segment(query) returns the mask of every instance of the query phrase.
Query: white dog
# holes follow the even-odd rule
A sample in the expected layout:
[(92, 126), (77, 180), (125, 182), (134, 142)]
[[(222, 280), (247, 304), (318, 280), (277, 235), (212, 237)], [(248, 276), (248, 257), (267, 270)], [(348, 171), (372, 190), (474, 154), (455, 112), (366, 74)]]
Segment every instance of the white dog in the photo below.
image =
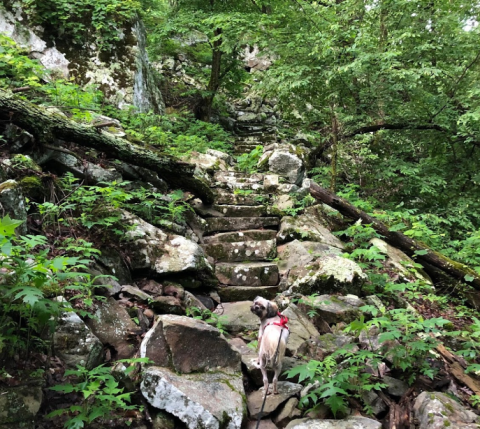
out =
[(262, 373), (265, 391), (267, 391), (268, 385), (267, 367), (274, 369), (273, 388), (273, 394), (278, 394), (277, 384), (279, 375), (282, 367), (282, 360), (285, 354), (286, 345), (289, 335), (289, 330), (287, 324), (288, 318), (278, 312), (278, 306), (273, 302), (267, 300), (261, 297), (256, 297), (250, 310), (259, 317), (261, 322), (258, 339), (259, 359), (259, 365)]

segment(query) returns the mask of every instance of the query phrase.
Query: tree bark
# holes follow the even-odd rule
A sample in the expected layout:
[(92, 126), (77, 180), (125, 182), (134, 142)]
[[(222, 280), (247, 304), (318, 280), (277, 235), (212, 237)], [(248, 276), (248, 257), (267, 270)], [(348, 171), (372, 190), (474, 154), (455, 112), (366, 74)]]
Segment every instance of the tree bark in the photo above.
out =
[[(389, 230), (388, 226), (381, 222), (377, 219), (360, 210), (342, 198), (312, 182), (310, 186), (310, 193), (316, 199), (336, 209), (342, 214), (352, 219), (356, 220), (360, 218), (365, 224), (372, 224), (372, 227), (390, 244), (400, 249), (410, 256), (413, 256), (416, 251), (426, 251), (426, 255), (416, 255), (415, 257), (420, 263), (425, 262), (438, 268), (455, 278), (470, 285), (480, 291), (480, 276), (473, 270), (465, 265), (452, 260), (439, 253), (432, 250), (423, 244), (399, 232)], [(469, 276), (474, 279), (470, 281), (466, 281), (464, 276)]]
[(7, 91), (0, 90), (0, 121), (12, 123), (32, 134), (40, 144), (46, 144), (58, 139), (95, 149), (105, 153), (107, 157), (121, 160), (134, 165), (147, 168), (155, 172), (171, 186), (189, 191), (198, 196), (206, 204), (212, 203), (214, 198), (212, 191), (206, 182), (194, 176), (195, 165), (179, 161), (174, 158), (134, 144), (124, 139), (113, 137), (103, 133), (95, 127), (76, 123), (62, 116), (35, 105), (27, 101), (19, 99)]

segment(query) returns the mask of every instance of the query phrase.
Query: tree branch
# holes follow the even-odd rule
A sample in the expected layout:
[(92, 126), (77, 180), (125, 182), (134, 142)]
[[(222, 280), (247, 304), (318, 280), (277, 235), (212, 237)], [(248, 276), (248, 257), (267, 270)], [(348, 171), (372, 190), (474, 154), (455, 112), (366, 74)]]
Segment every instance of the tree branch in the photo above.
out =
[(400, 123), (398, 124), (385, 124), (366, 126), (360, 128), (348, 134), (343, 136), (347, 138), (352, 137), (356, 135), (369, 133), (387, 129), (392, 130), (429, 130), (434, 130), (442, 132), (448, 131), (442, 127), (438, 125), (432, 124), (420, 124), (416, 125), (414, 124)]

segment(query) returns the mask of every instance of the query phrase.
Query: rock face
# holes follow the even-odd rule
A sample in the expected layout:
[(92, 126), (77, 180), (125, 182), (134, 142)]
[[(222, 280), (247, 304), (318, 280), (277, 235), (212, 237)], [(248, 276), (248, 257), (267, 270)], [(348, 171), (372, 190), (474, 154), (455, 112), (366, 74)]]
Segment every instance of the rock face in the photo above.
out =
[[(301, 391), (302, 387), (301, 385), (285, 381), (278, 383), (279, 395), (269, 395), (266, 400), (262, 416), (267, 416), (276, 410), (279, 406), (290, 398), (296, 395)], [(250, 415), (252, 418), (256, 419), (260, 412), (265, 392), (264, 388), (262, 388), (248, 395), (247, 402)]]
[(480, 423), (480, 418), (474, 413), (470, 411), (449, 397), (442, 393), (436, 392), (423, 392), (416, 398), (414, 406), (414, 413), (420, 424), (419, 429), (444, 429), (445, 427), (471, 429), (478, 428), (478, 423)]
[(0, 184), (0, 208), (4, 217), (7, 213), (13, 219), (23, 221), (23, 223), (17, 227), (18, 233), (24, 235), (27, 231), (26, 221), (27, 219), (27, 213), (25, 204), (25, 200), (20, 190), (17, 182), (13, 180), (8, 180)]
[(219, 330), (202, 321), (182, 316), (164, 315), (159, 317), (142, 342), (140, 349), (141, 357), (149, 357), (157, 366), (172, 367), (176, 372), (184, 374), (193, 372), (213, 370), (220, 368), (224, 371), (240, 371), (240, 356), (237, 351), (232, 349)]
[(178, 376), (167, 368), (151, 367), (146, 370), (141, 386), (141, 392), (152, 406), (168, 412), (176, 416), (186, 424), (189, 429), (218, 429), (222, 428), (231, 429), (240, 429), (245, 413), (245, 407), (243, 401), (244, 389), (241, 375), (218, 373), (201, 373)]
[(35, 426), (35, 417), (41, 406), (43, 396), (41, 383), (29, 382), (28, 386), (6, 387), (0, 387), (0, 427), (8, 429), (19, 428), (24, 428), (33, 429)]

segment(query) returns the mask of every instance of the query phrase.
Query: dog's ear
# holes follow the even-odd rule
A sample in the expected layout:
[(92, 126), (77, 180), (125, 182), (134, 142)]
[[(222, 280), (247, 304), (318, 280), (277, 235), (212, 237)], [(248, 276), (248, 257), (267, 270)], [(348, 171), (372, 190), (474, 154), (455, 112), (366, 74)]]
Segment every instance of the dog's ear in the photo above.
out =
[(267, 305), (267, 318), (275, 317), (277, 315), (278, 311), (278, 307), (276, 303), (269, 301)]

